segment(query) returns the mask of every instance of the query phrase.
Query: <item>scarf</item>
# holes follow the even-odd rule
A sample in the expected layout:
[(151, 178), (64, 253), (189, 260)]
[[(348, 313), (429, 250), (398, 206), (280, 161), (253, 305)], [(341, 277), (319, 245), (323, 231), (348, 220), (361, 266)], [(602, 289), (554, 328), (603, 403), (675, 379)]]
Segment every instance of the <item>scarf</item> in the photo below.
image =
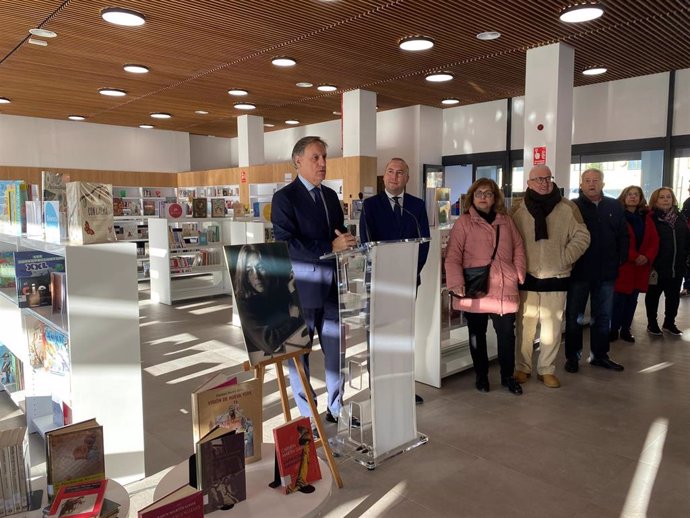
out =
[(636, 243), (635, 244), (636, 251), (639, 251), (644, 236), (645, 226), (644, 213), (639, 211), (631, 212), (625, 209), (625, 217), (628, 223), (633, 229), (633, 234), (634, 234)]
[(546, 219), (555, 207), (561, 200), (561, 195), (557, 185), (553, 182), (553, 190), (548, 194), (542, 195), (529, 188), (526, 191), (524, 201), (527, 209), (535, 221), (535, 241), (543, 239), (548, 239), (548, 235)]
[(472, 203), (472, 206), (480, 217), (486, 221), (490, 225), (493, 223), (496, 217), (496, 213), (492, 206), (489, 213), (485, 213), (482, 211), (478, 209)]
[(662, 221), (667, 224), (672, 228), (674, 228), (678, 217), (678, 211), (673, 207), (668, 210), (669, 211), (664, 211), (659, 209), (655, 209), (655, 212), (659, 221)]

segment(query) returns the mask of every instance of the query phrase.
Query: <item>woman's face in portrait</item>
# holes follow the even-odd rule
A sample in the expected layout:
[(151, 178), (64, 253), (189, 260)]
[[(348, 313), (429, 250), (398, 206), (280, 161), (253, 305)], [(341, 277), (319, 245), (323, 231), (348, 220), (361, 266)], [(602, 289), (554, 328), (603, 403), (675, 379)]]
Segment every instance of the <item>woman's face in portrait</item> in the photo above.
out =
[(658, 198), (656, 204), (656, 208), (665, 211), (669, 210), (673, 204), (673, 197), (672, 192), (666, 189), (664, 189), (659, 192)]
[(257, 293), (263, 293), (266, 288), (266, 271), (259, 255), (255, 254), (250, 254), (247, 258), (247, 262), (245, 272), (250, 285)]

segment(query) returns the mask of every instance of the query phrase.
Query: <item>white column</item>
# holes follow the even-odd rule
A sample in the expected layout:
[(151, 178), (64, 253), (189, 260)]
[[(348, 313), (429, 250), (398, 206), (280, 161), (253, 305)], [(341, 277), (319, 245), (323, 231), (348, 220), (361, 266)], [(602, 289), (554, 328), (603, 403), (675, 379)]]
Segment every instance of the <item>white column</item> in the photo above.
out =
[(360, 156), (377, 157), (376, 128), (376, 93), (363, 90), (355, 90), (343, 93), (342, 114), (343, 157)]
[(239, 167), (246, 167), (252, 165), (259, 165), (264, 163), (264, 136), (263, 117), (251, 115), (242, 115), (237, 118), (238, 134), (238, 145)]
[(573, 101), (574, 49), (567, 45), (560, 43), (527, 50), (524, 119), (524, 159), (525, 181), (535, 161), (534, 152), (535, 148), (546, 148), (546, 165), (550, 167), (559, 187), (564, 188), (567, 194), (569, 187), (572, 135)]

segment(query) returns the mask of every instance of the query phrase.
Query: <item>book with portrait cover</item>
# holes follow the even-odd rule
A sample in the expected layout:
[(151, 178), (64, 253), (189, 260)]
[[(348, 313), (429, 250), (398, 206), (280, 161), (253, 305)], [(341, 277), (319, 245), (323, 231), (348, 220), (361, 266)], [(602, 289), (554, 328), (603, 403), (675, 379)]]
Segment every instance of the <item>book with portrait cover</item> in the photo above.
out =
[(314, 488), (311, 484), (321, 479), (321, 474), (316, 453), (310, 420), (308, 417), (300, 417), (275, 428), (273, 432), (276, 451), (276, 455), (282, 486), (286, 494), (298, 491), (306, 493), (314, 492)]
[(207, 198), (202, 197), (200, 198), (193, 198), (192, 203), (192, 216), (195, 218), (206, 218), (208, 214), (207, 202)]
[(225, 217), (225, 200), (222, 198), (211, 198), (211, 209), (212, 217), (216, 218), (217, 217)]
[(86, 244), (116, 241), (114, 228), (112, 190), (112, 186), (108, 184), (85, 182), (68, 182), (67, 187), (68, 229), (70, 242), (80, 244)]
[(216, 426), (230, 430), (236, 430), (244, 433), (245, 449), (245, 456), (248, 464), (261, 459), (262, 427), (262, 385), (259, 379), (246, 379), (251, 373), (232, 373), (218, 375), (205, 383), (192, 393), (192, 410), (193, 436), (195, 443)]
[(85, 421), (46, 432), (46, 451), (48, 490), (48, 495), (52, 498), (61, 487), (78, 483), (95, 482), (105, 479), (105, 465), (103, 443), (103, 427), (99, 425), (95, 419)]
[(202, 492), (205, 504), (204, 509), (206, 514), (216, 510), (226, 510), (231, 508), (237, 503), (246, 499), (246, 484), (244, 446), (244, 434), (235, 430), (228, 430), (217, 426), (212, 429), (196, 443), (196, 476), (197, 486)]
[(103, 504), (107, 483), (107, 479), (93, 482), (80, 484), (73, 484), (61, 487), (57, 493), (48, 513), (48, 517), (93, 518), (99, 517)]
[(203, 497), (201, 491), (192, 487), (189, 485), (185, 485), (166, 495), (138, 511), (138, 518), (203, 518), (204, 512)]

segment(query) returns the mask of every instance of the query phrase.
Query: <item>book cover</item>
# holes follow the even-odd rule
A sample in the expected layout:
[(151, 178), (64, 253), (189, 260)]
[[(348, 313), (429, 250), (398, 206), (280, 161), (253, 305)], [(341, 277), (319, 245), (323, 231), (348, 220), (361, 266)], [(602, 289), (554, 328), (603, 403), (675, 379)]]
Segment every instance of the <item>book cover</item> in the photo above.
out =
[(68, 182), (67, 187), (68, 213), (68, 228), (70, 241), (80, 244), (85, 244), (115, 241), (112, 195), (112, 187), (108, 184), (85, 182)]
[(46, 451), (48, 487), (48, 495), (52, 497), (63, 486), (77, 483), (96, 482), (105, 478), (105, 466), (103, 444), (103, 429), (95, 419), (85, 421), (46, 432)]
[(16, 282), (14, 258), (14, 252), (9, 251), (5, 252), (0, 252), (0, 288), (16, 288)]
[(55, 201), (48, 201), (43, 203), (44, 225), (45, 238), (47, 242), (55, 243), (59, 243), (67, 238), (66, 214), (63, 212), (59, 202)]
[(125, 215), (124, 210), (124, 202), (122, 198), (117, 197), (113, 197), (113, 216), (117, 217), (118, 216), (123, 216)]
[(67, 280), (65, 272), (53, 271), (50, 273), (51, 277), (51, 283), (50, 287), (53, 313), (67, 313), (67, 291), (66, 282)]
[(211, 209), (212, 217), (225, 217), (225, 200), (221, 198), (211, 198)]
[(237, 430), (243, 433), (245, 444), (245, 455), (248, 464), (261, 459), (262, 427), (262, 385), (260, 379), (245, 379), (247, 375), (241, 374), (235, 380), (244, 380), (235, 383), (231, 382), (232, 376), (223, 382), (220, 378), (213, 378), (219, 383), (210, 388), (207, 383), (192, 393), (192, 416), (194, 441), (196, 442), (216, 426), (230, 430)]
[(315, 491), (312, 483), (321, 479), (321, 473), (314, 445), (314, 441), (309, 418), (300, 417), (273, 429), (276, 451), (276, 455), (282, 486), (287, 494), (297, 491), (308, 493)]
[(259, 216), (262, 222), (269, 223), (271, 222), (271, 216), (272, 202), (263, 202), (259, 204)]
[(104, 499), (107, 484), (107, 480), (102, 480), (94, 482), (70, 485), (61, 487), (57, 493), (48, 513), (48, 517), (93, 518), (99, 517)]
[(143, 202), (143, 215), (146, 216), (155, 216), (156, 214), (156, 205), (155, 200), (149, 199), (144, 199)]
[(185, 210), (181, 204), (176, 202), (170, 202), (164, 204), (164, 217), (175, 220), (183, 217), (185, 213)]
[(23, 365), (21, 361), (4, 345), (0, 343), (0, 385), (9, 393), (24, 389)]
[(43, 219), (42, 202), (38, 201), (25, 201), (26, 213), (26, 231), (27, 237), (43, 237)]
[(19, 307), (31, 307), (51, 305), (51, 272), (65, 272), (65, 262), (63, 257), (39, 251), (26, 251), (24, 252), (14, 252), (15, 275)]
[(235, 430), (227, 430), (220, 427), (214, 427), (209, 433), (202, 437), (196, 445), (196, 464), (197, 484), (204, 497), (204, 510), (206, 514), (216, 510), (226, 510), (231, 508), (237, 503), (246, 499), (246, 486), (244, 444), (244, 434)]
[(204, 509), (202, 492), (194, 488), (189, 485), (185, 485), (157, 500), (138, 511), (138, 518), (203, 518), (204, 513)]
[(195, 218), (207, 218), (207, 198), (193, 198), (192, 203), (192, 216)]
[(46, 217), (45, 210), (45, 202), (54, 202), (52, 206), (59, 210), (58, 214), (56, 219), (59, 221), (60, 236), (54, 239), (50, 239), (50, 242), (59, 242), (67, 239), (67, 196), (66, 185), (70, 180), (69, 174), (47, 171), (41, 171), (41, 178), (42, 185), (41, 190), (41, 200), (44, 204), (44, 218)]

